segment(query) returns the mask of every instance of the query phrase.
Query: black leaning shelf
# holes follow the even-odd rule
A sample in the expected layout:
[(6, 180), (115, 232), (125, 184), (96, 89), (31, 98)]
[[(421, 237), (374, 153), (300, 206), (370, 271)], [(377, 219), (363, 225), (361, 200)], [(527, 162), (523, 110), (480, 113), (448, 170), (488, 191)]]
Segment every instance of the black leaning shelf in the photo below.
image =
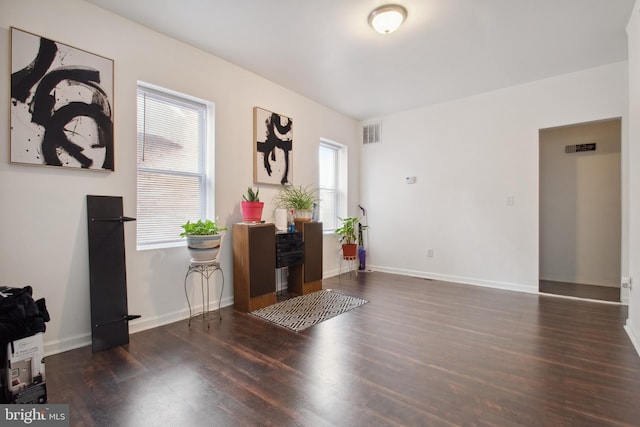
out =
[(140, 315), (132, 315), (128, 313), (127, 294), (125, 249), (124, 242), (124, 223), (136, 220), (123, 215), (123, 201), (121, 196), (101, 196), (87, 195), (87, 207), (90, 275), (90, 295), (92, 342), (92, 351), (96, 352), (129, 343), (129, 337), (128, 322), (141, 317)]

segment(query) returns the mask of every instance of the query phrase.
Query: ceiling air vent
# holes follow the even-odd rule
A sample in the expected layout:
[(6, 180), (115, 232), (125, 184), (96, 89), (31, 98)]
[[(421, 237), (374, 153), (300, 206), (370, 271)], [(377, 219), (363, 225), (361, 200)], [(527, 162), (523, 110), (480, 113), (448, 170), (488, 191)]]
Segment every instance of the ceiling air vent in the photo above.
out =
[(368, 144), (377, 143), (381, 143), (381, 122), (377, 122), (375, 123), (367, 124), (363, 126), (363, 145)]

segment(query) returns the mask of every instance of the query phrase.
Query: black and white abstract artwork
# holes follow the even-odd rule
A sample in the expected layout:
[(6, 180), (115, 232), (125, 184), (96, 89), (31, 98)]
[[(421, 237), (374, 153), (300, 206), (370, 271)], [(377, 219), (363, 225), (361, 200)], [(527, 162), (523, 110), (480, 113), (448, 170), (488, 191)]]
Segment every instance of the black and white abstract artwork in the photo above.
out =
[(113, 111), (113, 61), (109, 59), (11, 27), (11, 140), (11, 162), (27, 164), (114, 171)]
[(279, 185), (292, 184), (292, 146), (293, 142), (292, 131), (292, 119), (254, 106), (254, 184), (272, 184)]

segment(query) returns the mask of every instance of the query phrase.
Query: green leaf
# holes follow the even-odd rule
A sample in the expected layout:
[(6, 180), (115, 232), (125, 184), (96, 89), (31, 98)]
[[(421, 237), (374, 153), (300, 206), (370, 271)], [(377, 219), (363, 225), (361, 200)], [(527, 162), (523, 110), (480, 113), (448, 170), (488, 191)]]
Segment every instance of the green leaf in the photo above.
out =
[(180, 227), (184, 230), (180, 235), (180, 237), (185, 237), (188, 235), (213, 235), (218, 234), (222, 231), (226, 231), (228, 229), (225, 227), (221, 227), (214, 221), (207, 219), (203, 222), (200, 218), (198, 221), (194, 223), (189, 220), (184, 224)]
[(254, 190), (250, 187), (248, 187), (247, 192), (247, 194), (242, 196), (243, 201), (255, 202), (259, 202), (259, 189), (258, 187), (254, 193)]

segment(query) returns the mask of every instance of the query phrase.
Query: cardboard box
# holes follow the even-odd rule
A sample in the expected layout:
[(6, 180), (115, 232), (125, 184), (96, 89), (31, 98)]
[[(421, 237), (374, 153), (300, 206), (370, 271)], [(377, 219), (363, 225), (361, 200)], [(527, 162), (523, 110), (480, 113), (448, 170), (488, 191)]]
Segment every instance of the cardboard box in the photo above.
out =
[(7, 353), (5, 373), (5, 381), (10, 403), (46, 403), (47, 398), (46, 393), (44, 356), (43, 333), (38, 333), (32, 336), (11, 342), (7, 346)]

